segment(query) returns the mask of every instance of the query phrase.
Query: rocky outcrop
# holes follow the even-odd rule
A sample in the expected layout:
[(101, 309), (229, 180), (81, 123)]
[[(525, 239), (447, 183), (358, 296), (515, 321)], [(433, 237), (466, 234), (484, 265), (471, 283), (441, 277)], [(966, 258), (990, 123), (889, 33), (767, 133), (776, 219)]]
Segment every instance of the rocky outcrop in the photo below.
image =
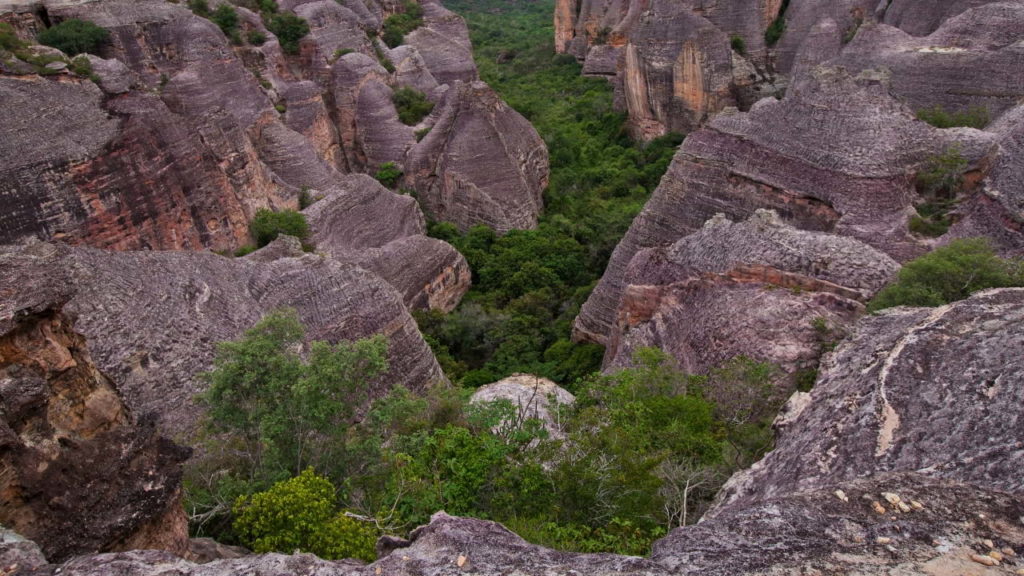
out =
[[(12, 120), (0, 126), (0, 183), (0, 244), (59, 238), (75, 243), (122, 250), (147, 249), (232, 250), (248, 242), (248, 223), (259, 208), (295, 208), (301, 188), (329, 189), (344, 172), (374, 172), (387, 161), (402, 167), (416, 141), (413, 128), (402, 124), (391, 100), (392, 88), (409, 83), (432, 93), (441, 86), (478, 78), (464, 21), (435, 2), (424, 3), (424, 25), (407, 36), (407, 44), (394, 51), (403, 66), (392, 74), (383, 69), (390, 51), (370, 35), (379, 34), (382, 20), (399, 7), (366, 0), (280, 3), (309, 22), (310, 32), (300, 43), (300, 55), (288, 56), (255, 13), (238, 7), (241, 37), (257, 32), (269, 38), (259, 46), (231, 44), (215, 23), (197, 16), (181, 4), (157, 0), (101, 0), (94, 2), (44, 1), (3, 5), (0, 19), (13, 22), (27, 39), (49, 23), (71, 18), (90, 20), (112, 32), (101, 58), (90, 56), (97, 84), (65, 72), (45, 77), (6, 64), (0, 77), (0, 92)], [(462, 171), (460, 185), (490, 190), (492, 183), (484, 174)], [(516, 155), (515, 147), (490, 146), (486, 154)], [(520, 163), (521, 157), (484, 159), (484, 164)], [(510, 221), (510, 227), (531, 226), (536, 217)], [(530, 159), (546, 174), (546, 154)], [(528, 193), (538, 198), (544, 180), (539, 178)], [(460, 137), (475, 141), (491, 137), (486, 133)], [(503, 105), (506, 116), (519, 116)]]
[[(830, 64), (843, 66), (854, 72), (869, 69), (885, 69), (891, 72), (891, 92), (913, 109), (918, 110), (939, 106), (951, 111), (979, 107), (987, 109), (993, 119), (1018, 103), (1024, 95), (1024, 78), (1016, 72), (1024, 66), (1024, 54), (1019, 41), (1024, 31), (1024, 3), (1011, 1), (989, 3), (967, 10), (945, 21), (935, 32), (923, 37), (914, 37), (903, 31), (886, 25), (864, 25), (856, 36)], [(958, 10), (969, 3), (957, 3)]]
[(901, 29), (909, 34), (916, 36), (925, 36), (935, 31), (945, 21), (969, 9), (998, 1), (999, 0), (893, 0), (884, 11), (884, 23)]
[(191, 430), (199, 413), (193, 397), (205, 387), (198, 373), (210, 368), (217, 342), (236, 338), (269, 311), (283, 307), (295, 308), (306, 327), (308, 339), (335, 341), (384, 334), (389, 342), (389, 371), (367, 391), (371, 397), (384, 393), (393, 384), (419, 390), (444, 376), (397, 292), (379, 277), (354, 265), (323, 256), (282, 251), (277, 259), (261, 258), (258, 252), (252, 258), (232, 259), (206, 253), (142, 252), (112, 252), (41, 244), (19, 249), (5, 248), (0, 251), (0, 265), (5, 271), (0, 286), (4, 306), (55, 288), (67, 292), (66, 310), (77, 317), (76, 329), (89, 340), (91, 353), (99, 369), (109, 376), (135, 413), (156, 412), (163, 428), (181, 434)]
[(736, 508), (794, 492), (829, 488), (862, 476), (915, 471), (929, 478), (955, 480), (998, 491), (1021, 494), (1024, 480), (1017, 472), (1024, 464), (1024, 440), (1020, 433), (1024, 417), (1024, 390), (1017, 384), (1024, 379), (1024, 289), (1001, 289), (982, 293), (963, 301), (933, 309), (897, 308), (863, 319), (851, 336), (823, 361), (819, 378), (809, 398), (790, 400), (798, 406), (782, 422), (775, 450), (750, 469), (735, 476), (723, 490), (720, 507)]
[[(61, 561), (73, 555), (98, 551), (137, 548), (160, 548), (181, 554), (187, 545), (187, 525), (179, 500), (181, 465), (191, 452), (157, 433), (152, 416), (135, 419), (110, 379), (93, 362), (84, 336), (75, 330), (73, 317), (61, 312), (65, 304), (57, 292), (26, 300), (6, 303), (0, 310), (0, 519), (0, 523), (35, 541), (50, 561)], [(28, 557), (9, 559), (5, 553), (1, 571), (10, 563), (26, 562)]]
[(928, 246), (909, 232), (907, 224), (917, 198), (912, 175), (931, 157), (956, 144), (968, 161), (976, 165), (990, 152), (995, 137), (975, 130), (937, 130), (915, 119), (912, 112), (890, 96), (885, 74), (867, 73), (854, 77), (839, 69), (820, 68), (793, 85), (784, 101), (762, 100), (747, 113), (721, 114), (704, 128), (691, 134), (683, 143), (661, 183), (614, 252), (603, 277), (575, 323), (575, 337), (604, 343), (615, 319), (627, 267), (635, 255), (644, 248), (665, 247), (694, 232), (718, 212), (733, 220), (744, 220), (759, 208), (771, 209), (797, 228), (852, 237), (902, 262), (925, 252)]
[(392, 193), (371, 177), (363, 175), (350, 175), (304, 211), (311, 230), (310, 240), (320, 250), (339, 260), (355, 263), (385, 279), (401, 293), (407, 307), (414, 309), (438, 309), (446, 312), (455, 308), (471, 284), (471, 274), (465, 258), (449, 244), (425, 236), (426, 228), (423, 216), (414, 198)]
[(769, 362), (791, 373), (816, 367), (824, 341), (845, 331), (864, 310), (861, 303), (890, 281), (899, 267), (895, 261), (859, 241), (823, 233), (800, 231), (784, 224), (774, 212), (759, 210), (749, 221), (734, 224), (720, 217), (709, 221), (701, 231), (681, 239), (668, 248), (639, 251), (626, 272), (626, 286), (619, 306), (617, 323), (608, 340), (605, 367), (630, 366), (634, 350), (653, 345), (671, 354), (685, 371), (699, 375), (738, 356)]
[(529, 374), (515, 374), (502, 380), (479, 387), (471, 398), (471, 402), (484, 403), (502, 400), (510, 402), (515, 409), (516, 422), (502, 422), (506, 426), (517, 426), (527, 419), (538, 419), (550, 437), (559, 438), (564, 436), (555, 412), (559, 405), (571, 405), (576, 401), (573, 395), (550, 380)]
[(542, 205), (542, 192), (548, 182), (548, 153), (543, 141), (528, 121), (505, 104), (490, 87), (481, 82), (463, 83), (459, 82), (446, 92), (434, 113), (437, 119), (421, 142), (411, 151), (407, 163), (405, 182), (415, 191), (424, 209), (433, 219), (450, 221), (464, 231), (475, 224), (486, 224), (501, 234), (510, 230), (535, 227)]

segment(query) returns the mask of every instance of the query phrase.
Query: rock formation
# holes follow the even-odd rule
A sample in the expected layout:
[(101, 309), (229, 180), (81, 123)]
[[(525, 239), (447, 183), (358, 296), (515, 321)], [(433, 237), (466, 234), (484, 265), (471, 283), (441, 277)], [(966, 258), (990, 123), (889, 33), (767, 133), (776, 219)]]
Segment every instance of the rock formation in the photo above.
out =
[(771, 362), (787, 373), (815, 369), (824, 342), (849, 327), (863, 311), (863, 302), (891, 280), (899, 266), (894, 260), (854, 239), (815, 232), (800, 231), (784, 224), (774, 212), (760, 210), (748, 221), (734, 224), (723, 218), (711, 219), (700, 232), (682, 238), (668, 248), (642, 250), (633, 259), (626, 273), (626, 286), (619, 306), (617, 323), (608, 340), (605, 366), (629, 366), (634, 350), (646, 346), (656, 346), (672, 355), (686, 372), (701, 374), (738, 356)]
[(550, 380), (529, 374), (515, 374), (497, 382), (481, 386), (471, 397), (471, 402), (491, 402), (499, 400), (508, 400), (516, 409), (516, 416), (519, 420), (536, 419), (540, 421), (549, 435), (553, 437), (559, 437), (563, 435), (556, 418), (552, 405), (570, 405), (576, 401), (573, 395)]
[[(89, 56), (97, 84), (66, 72), (44, 77), (36, 75), (33, 68), (7, 54), (0, 80), (0, 92), (12, 120), (0, 126), (0, 151), (6, 160), (0, 168), (0, 244), (54, 238), (111, 249), (234, 249), (248, 242), (247, 224), (259, 208), (294, 208), (302, 188), (330, 191), (345, 172), (374, 172), (387, 161), (402, 167), (416, 141), (413, 128), (401, 123), (391, 98), (392, 88), (407, 84), (425, 89), (432, 99), (437, 88), (478, 79), (464, 22), (439, 4), (426, 1), (422, 26), (406, 36), (407, 44), (391, 50), (369, 35), (379, 33), (384, 18), (399, 8), (370, 0), (285, 2), (280, 6), (308, 20), (311, 32), (300, 41), (300, 55), (287, 55), (256, 14), (239, 7), (240, 35), (257, 34), (270, 38), (256, 47), (244, 41), (234, 47), (213, 22), (195, 15), (183, 5), (162, 0), (103, 0), (83, 3), (48, 0), (4, 4), (0, 16), (28, 40), (49, 23), (76, 17), (93, 22), (112, 32), (101, 58)], [(547, 168), (546, 154), (509, 145), (484, 146), (479, 166), (518, 165), (525, 175), (504, 187), (487, 173), (460, 169), (459, 186), (486, 191), (487, 202), (525, 207), (502, 222), (504, 230), (535, 225)], [(544, 147), (527, 123), (490, 92), (460, 93), (481, 108), (501, 106), (493, 123), (525, 133), (531, 147)], [(485, 124), (459, 123), (458, 129), (485, 129), (481, 134), (450, 134), (434, 146), (433, 156), (459, 156), (443, 146), (491, 139), (494, 130)], [(496, 221), (490, 208), (449, 206), (466, 213), (470, 224)], [(442, 180), (433, 185), (437, 193), (465, 200), (465, 194), (444, 187), (456, 180)], [(390, 56), (403, 66), (391, 74), (378, 61), (391, 67)]]
[(635, 255), (644, 248), (665, 247), (696, 231), (717, 212), (733, 220), (747, 219), (757, 208), (771, 209), (797, 228), (853, 237), (901, 262), (926, 252), (927, 244), (908, 231), (908, 220), (918, 199), (912, 175), (930, 158), (956, 145), (973, 166), (987, 158), (996, 137), (976, 130), (938, 130), (915, 119), (911, 111), (890, 96), (885, 74), (864, 73), (854, 77), (840, 69), (820, 68), (795, 83), (784, 100), (764, 99), (748, 112), (719, 115), (704, 128), (687, 136), (660, 185), (615, 251), (603, 277), (575, 323), (575, 337), (604, 343), (615, 319), (627, 267)]
[(508, 107), (491, 88), (481, 82), (457, 83), (444, 94), (429, 132), (411, 152), (408, 160), (406, 181), (415, 191), (426, 212), (435, 219), (452, 222), (464, 231), (475, 224), (486, 224), (501, 234), (510, 230), (535, 227), (542, 205), (542, 192), (548, 182), (548, 153), (543, 141), (527, 120)]
[(1024, 330), (1024, 289), (1001, 289), (982, 293), (963, 301), (937, 308), (898, 308), (864, 318), (851, 336), (823, 361), (819, 378), (809, 397), (797, 396), (781, 424), (776, 449), (749, 470), (738, 474), (723, 490), (720, 506), (733, 507), (794, 492), (825, 488), (861, 477), (892, 472), (917, 472), (929, 478), (950, 479), (1020, 495), (1024, 486), (1024, 479), (1017, 472), (1024, 464), (1024, 439), (1021, 435), (1024, 388), (1016, 384), (1024, 380)]
[[(73, 317), (61, 311), (66, 304), (59, 293), (51, 292), (0, 307), (0, 523), (35, 541), (50, 561), (60, 561), (77, 554), (118, 549), (159, 548), (182, 554), (187, 544), (187, 523), (179, 500), (182, 464), (190, 452), (158, 434), (151, 415), (136, 419), (122, 400), (113, 382), (93, 362), (84, 336), (75, 329)], [(27, 559), (4, 557), (0, 571), (11, 563), (24, 563)]]
[(384, 334), (389, 340), (389, 370), (370, 390), (371, 397), (383, 393), (388, 386), (401, 384), (417, 390), (444, 376), (400, 298), (391, 286), (377, 276), (353, 264), (285, 249), (275, 253), (283, 239), (246, 258), (233, 259), (207, 253), (147, 252), (114, 252), (40, 244), (25, 248), (0, 248), (0, 267), (6, 271), (0, 281), (0, 293), (5, 295), (3, 306), (55, 289), (67, 292), (65, 310), (77, 317), (75, 329), (88, 339), (95, 365), (111, 378), (134, 413), (156, 412), (164, 429), (184, 434), (193, 427), (198, 411), (193, 396), (205, 388), (198, 374), (210, 368), (217, 342), (235, 338), (267, 312), (282, 307), (295, 308), (311, 339), (334, 341)]

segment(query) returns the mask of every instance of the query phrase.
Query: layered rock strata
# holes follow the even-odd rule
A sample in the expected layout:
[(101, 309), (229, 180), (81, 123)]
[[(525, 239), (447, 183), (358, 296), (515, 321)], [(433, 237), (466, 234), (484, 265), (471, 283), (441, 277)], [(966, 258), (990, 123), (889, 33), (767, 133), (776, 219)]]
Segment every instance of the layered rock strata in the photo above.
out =
[(862, 303), (892, 279), (900, 266), (889, 257), (857, 240), (822, 233), (799, 231), (783, 223), (775, 213), (761, 210), (744, 223), (732, 223), (722, 218), (711, 219), (699, 232), (681, 239), (666, 249), (643, 249), (632, 260), (624, 278), (626, 286), (619, 305), (617, 323), (608, 340), (605, 367), (629, 366), (635, 349), (655, 345), (673, 356), (687, 373), (702, 374), (739, 356), (772, 363), (788, 373), (815, 368), (825, 340), (843, 333), (863, 311)]

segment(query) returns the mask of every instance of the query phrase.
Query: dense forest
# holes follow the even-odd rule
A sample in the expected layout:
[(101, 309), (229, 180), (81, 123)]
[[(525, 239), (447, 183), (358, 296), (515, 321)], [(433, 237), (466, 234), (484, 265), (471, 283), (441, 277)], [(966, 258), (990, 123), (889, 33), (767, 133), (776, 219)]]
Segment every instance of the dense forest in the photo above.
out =
[(473, 387), (522, 371), (548, 377), (573, 391), (576, 380), (598, 369), (603, 352), (599, 346), (572, 343), (569, 339), (573, 318), (604, 270), (613, 249), (662, 177), (682, 136), (671, 135), (647, 144), (632, 143), (624, 128), (626, 117), (612, 108), (612, 86), (603, 79), (583, 77), (573, 56), (554, 54), (551, 0), (518, 3), (493, 0), (454, 0), (445, 4), (467, 20), (481, 77), (538, 129), (550, 152), (551, 175), (541, 222), (537, 230), (514, 231), (500, 238), (482, 225), (461, 236), (450, 224), (434, 223), (430, 233), (455, 245), (466, 257), (473, 272), (473, 287), (454, 314), (422, 313), (417, 319), (451, 380)]

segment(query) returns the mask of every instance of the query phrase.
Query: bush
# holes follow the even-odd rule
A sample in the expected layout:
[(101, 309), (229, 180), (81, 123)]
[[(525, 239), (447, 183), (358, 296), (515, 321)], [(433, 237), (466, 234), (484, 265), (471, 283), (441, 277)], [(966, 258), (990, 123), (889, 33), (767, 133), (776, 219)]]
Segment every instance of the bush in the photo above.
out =
[(277, 238), (279, 234), (291, 235), (303, 240), (308, 236), (309, 231), (305, 216), (298, 212), (290, 210), (275, 212), (265, 209), (259, 209), (250, 225), (250, 231), (259, 248), (265, 246)]
[(781, 38), (785, 31), (786, 27), (785, 14), (790, 0), (783, 0), (778, 16), (775, 19), (766, 30), (764, 36), (766, 44), (770, 47), (775, 45)]
[(730, 39), (730, 43), (732, 50), (736, 52), (741, 55), (746, 55), (746, 47), (744, 39), (740, 36), (734, 34)]
[(307, 22), (303, 19), (291, 13), (278, 13), (269, 16), (265, 15), (265, 24), (268, 30), (274, 34), (278, 39), (283, 50), (286, 54), (295, 55), (299, 53), (299, 41), (309, 33), (309, 27)]
[(217, 24), (224, 34), (229, 37), (237, 36), (239, 20), (235, 8), (229, 4), (220, 4), (217, 8), (210, 16), (210, 20)]
[(235, 519), (234, 528), (245, 544), (257, 553), (279, 552), (291, 553), (297, 550), (314, 554), (326, 559), (355, 558), (370, 562), (376, 559), (374, 548), (377, 536), (376, 530), (337, 511), (334, 504), (336, 489), (327, 478), (316, 475), (310, 467), (290, 480), (277, 483), (267, 491), (238, 499), (234, 507)]
[(390, 189), (394, 188), (402, 177), (404, 173), (398, 168), (394, 162), (383, 163), (374, 176), (381, 184)]
[(916, 184), (919, 191), (927, 197), (932, 199), (940, 197), (948, 198), (955, 197), (960, 191), (963, 181), (963, 175), (969, 166), (967, 161), (961, 154), (959, 148), (955, 144), (942, 153), (929, 157), (916, 177)]
[(42, 31), (37, 38), (39, 43), (56, 48), (70, 56), (74, 56), (83, 53), (97, 53), (99, 49), (109, 38), (109, 32), (93, 23), (77, 19), (69, 19)]
[(919, 110), (916, 115), (918, 119), (938, 128), (969, 127), (979, 129), (985, 128), (990, 123), (990, 116), (988, 110), (981, 106), (975, 106), (963, 111), (947, 112), (940, 104), (931, 108)]
[(248, 32), (247, 36), (247, 40), (251, 45), (256, 46), (261, 46), (265, 43), (266, 39), (266, 35), (258, 30), (253, 29)]
[(205, 18), (210, 15), (210, 8), (207, 0), (189, 0), (187, 5), (192, 12), (197, 15)]
[(4, 22), (0, 22), (0, 49), (13, 52), (14, 51), (23, 49), (26, 43), (19, 39), (13, 27), (9, 24)]
[(900, 305), (933, 307), (964, 299), (975, 292), (989, 288), (1019, 286), (1024, 285), (1024, 268), (1020, 261), (1003, 259), (996, 255), (986, 238), (955, 240), (948, 245), (907, 263), (899, 273), (897, 281), (884, 289), (869, 303), (868, 310), (872, 312)]
[(393, 92), (392, 100), (398, 112), (399, 118), (402, 123), (411, 126), (416, 125), (433, 110), (434, 104), (428, 100), (423, 93), (409, 87), (401, 87)]
[(404, 40), (404, 36), (419, 27), (423, 24), (423, 8), (414, 0), (406, 0), (402, 6), (402, 12), (387, 17), (383, 23), (382, 28), (382, 39), (388, 47), (394, 48), (402, 44)]

